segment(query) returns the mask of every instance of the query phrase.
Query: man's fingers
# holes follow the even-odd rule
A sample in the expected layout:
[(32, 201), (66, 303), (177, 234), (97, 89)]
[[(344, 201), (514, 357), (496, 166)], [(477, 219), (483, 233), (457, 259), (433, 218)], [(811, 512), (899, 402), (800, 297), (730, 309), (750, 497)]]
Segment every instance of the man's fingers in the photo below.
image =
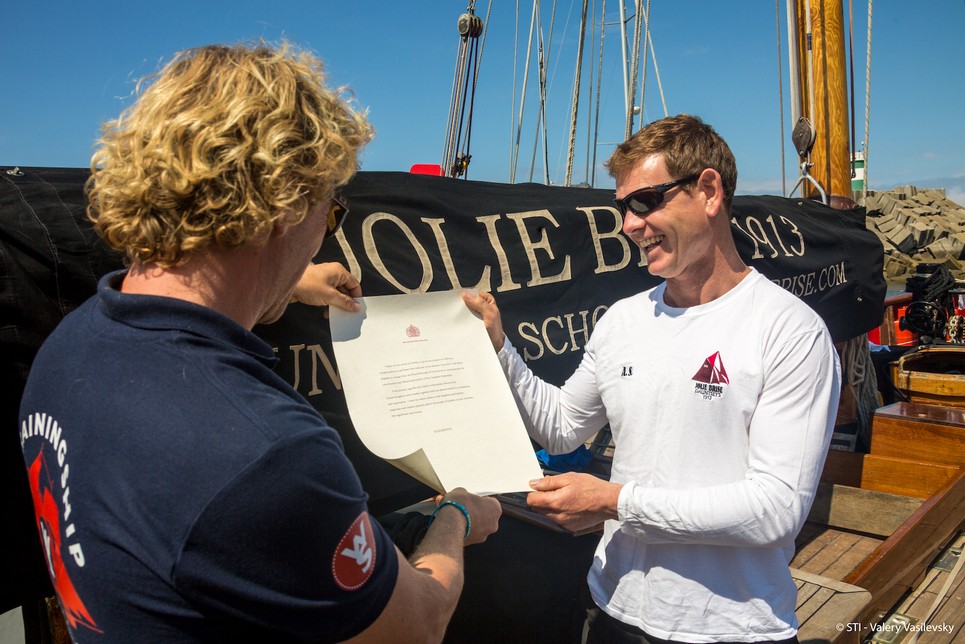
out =
[(359, 310), (360, 306), (353, 298), (348, 295), (338, 291), (335, 291), (329, 295), (327, 302), (328, 305), (336, 307), (346, 311), (355, 312)]

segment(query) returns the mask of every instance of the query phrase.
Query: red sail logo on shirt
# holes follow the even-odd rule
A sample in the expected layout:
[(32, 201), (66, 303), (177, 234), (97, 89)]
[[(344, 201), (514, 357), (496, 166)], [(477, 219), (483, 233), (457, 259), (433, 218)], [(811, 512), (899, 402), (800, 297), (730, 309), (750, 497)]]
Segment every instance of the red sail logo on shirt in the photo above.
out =
[(360, 588), (370, 577), (375, 568), (376, 554), (376, 547), (372, 528), (368, 514), (364, 511), (351, 525), (337, 545), (332, 562), (333, 577), (337, 585), (344, 590), (351, 591)]
[(725, 386), (730, 383), (719, 352), (716, 352), (705, 360), (702, 366), (693, 377), (694, 385), (694, 393), (701, 396), (705, 401), (723, 397)]

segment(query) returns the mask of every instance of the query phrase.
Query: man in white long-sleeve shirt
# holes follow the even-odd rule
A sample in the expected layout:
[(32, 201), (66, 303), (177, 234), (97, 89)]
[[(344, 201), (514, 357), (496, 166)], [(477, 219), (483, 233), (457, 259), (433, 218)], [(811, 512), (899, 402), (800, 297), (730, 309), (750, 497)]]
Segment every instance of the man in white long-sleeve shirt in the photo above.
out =
[(657, 287), (615, 303), (598, 323), (578, 369), (560, 389), (536, 378), (504, 335), (498, 310), (490, 294), (466, 294), (467, 304), (483, 318), (534, 439), (554, 454), (573, 450), (609, 422), (616, 445), (610, 482), (585, 474), (564, 474), (534, 481), (527, 503), (573, 530), (607, 520), (587, 581), (594, 605), (588, 611), (588, 642), (796, 642), (796, 589), (788, 569), (796, 537), (811, 506), (831, 436), (839, 394), (841, 367), (825, 324), (809, 307), (744, 264), (734, 245), (729, 219), (738, 170), (729, 147), (712, 128), (693, 116), (681, 115), (653, 122), (618, 147), (606, 166), (616, 180), (616, 202), (624, 217), (624, 232), (646, 255), (649, 271), (665, 280)]

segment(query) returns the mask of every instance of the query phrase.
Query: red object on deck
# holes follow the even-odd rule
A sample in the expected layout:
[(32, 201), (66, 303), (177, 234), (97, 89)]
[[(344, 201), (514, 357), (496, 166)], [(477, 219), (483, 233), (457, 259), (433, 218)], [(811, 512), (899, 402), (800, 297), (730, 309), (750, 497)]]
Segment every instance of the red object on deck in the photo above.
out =
[(444, 176), (444, 174), (441, 165), (437, 164), (413, 164), (410, 169), (410, 173), (417, 174), (422, 174), (436, 176)]
[[(896, 346), (916, 346), (919, 341), (919, 334), (911, 330), (902, 329), (900, 322), (906, 311), (907, 305), (897, 306), (893, 323), (895, 344)], [(868, 339), (877, 345), (881, 342), (880, 333), (880, 328), (875, 328), (868, 332)]]

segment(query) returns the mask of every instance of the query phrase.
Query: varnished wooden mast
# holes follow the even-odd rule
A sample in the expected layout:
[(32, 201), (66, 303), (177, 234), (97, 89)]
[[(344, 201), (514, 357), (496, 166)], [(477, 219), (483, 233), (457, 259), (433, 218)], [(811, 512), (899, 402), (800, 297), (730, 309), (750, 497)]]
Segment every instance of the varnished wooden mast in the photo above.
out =
[[(797, 8), (800, 103), (800, 113), (809, 119), (817, 134), (812, 150), (810, 175), (818, 181), (829, 195), (852, 199), (847, 80), (842, 0), (797, 0)], [(811, 46), (810, 57), (810, 68), (813, 81), (813, 102), (809, 77), (808, 42)], [(812, 192), (811, 197), (818, 192), (806, 183)], [(809, 11), (811, 24), (806, 24)]]

